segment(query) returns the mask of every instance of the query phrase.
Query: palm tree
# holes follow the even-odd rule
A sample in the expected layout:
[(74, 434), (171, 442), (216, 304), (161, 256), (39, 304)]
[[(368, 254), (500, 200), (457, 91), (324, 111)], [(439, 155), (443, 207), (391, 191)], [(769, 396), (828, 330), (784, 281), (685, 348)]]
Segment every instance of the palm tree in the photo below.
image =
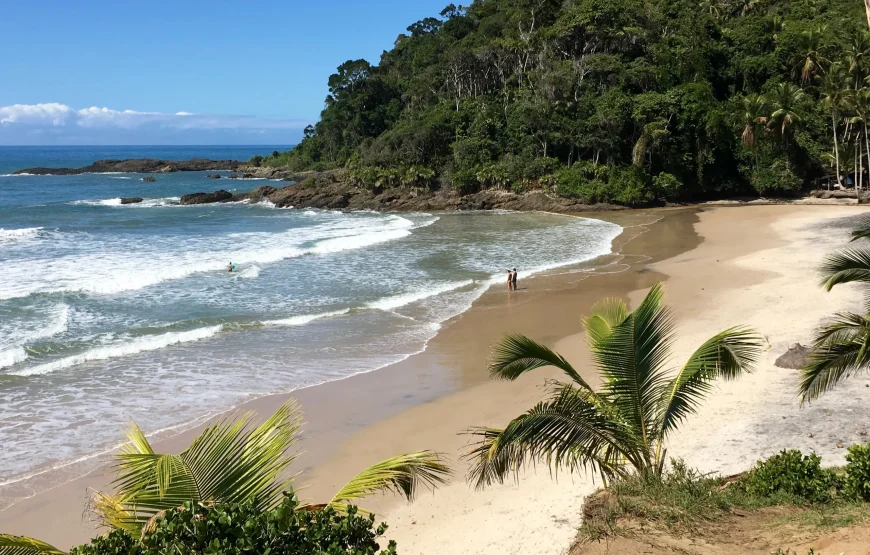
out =
[(600, 473), (604, 481), (627, 474), (631, 468), (641, 473), (661, 473), (666, 453), (663, 446), (669, 435), (690, 415), (694, 413), (716, 379), (734, 379), (751, 370), (761, 351), (762, 343), (759, 336), (747, 327), (731, 328), (710, 338), (693, 353), (683, 367), (672, 374), (668, 369), (674, 326), (670, 311), (662, 305), (663, 290), (661, 284), (653, 287), (636, 311), (629, 312), (625, 303), (617, 299), (607, 299), (596, 304), (584, 322), (588, 342), (604, 381), (601, 392), (594, 390), (564, 357), (522, 335), (507, 335), (493, 349), (490, 371), (494, 377), (511, 380), (538, 368), (552, 366), (563, 371), (569, 381), (551, 383), (551, 396), (511, 422), (503, 429), (478, 428), (468, 432), (480, 439), (465, 457), (474, 461), (468, 477), (478, 487), (484, 487), (519, 472), (527, 463), (546, 462), (554, 473), (564, 468), (573, 471), (586, 467)]
[[(799, 390), (803, 402), (809, 402), (835, 387), (840, 381), (868, 368), (870, 361), (870, 297), (864, 301), (866, 316), (849, 312), (835, 314), (832, 320), (820, 329), (814, 338), (811, 355), (807, 364), (801, 371)], [(870, 283), (870, 248), (845, 249), (829, 255), (822, 264), (823, 286), (827, 291), (838, 285), (846, 283)], [(851, 233), (851, 242), (870, 237), (870, 216), (863, 216)]]
[(866, 32), (861, 32), (854, 37), (847, 53), (847, 58), (849, 62), (849, 72), (853, 74), (854, 78), (854, 87), (856, 88), (866, 75), (868, 67), (868, 63), (870, 63), (870, 33)]
[(859, 372), (866, 371), (870, 366), (870, 304), (864, 310), (869, 314), (864, 316), (849, 312), (838, 313), (824, 326), (817, 333), (813, 343), (812, 350), (808, 363), (801, 371), (799, 387), (802, 403), (811, 401), (833, 388), (841, 381)]
[[(301, 411), (292, 400), (259, 426), (252, 427), (253, 412), (235, 415), (206, 428), (185, 451), (177, 455), (156, 453), (139, 427), (134, 424), (127, 430), (128, 442), (116, 456), (115, 467), (117, 476), (113, 483), (114, 493), (94, 493), (90, 507), (103, 526), (139, 535), (148, 523), (166, 511), (190, 502), (195, 503), (235, 503), (250, 502), (263, 511), (274, 507), (284, 498), (284, 492), (294, 490), (294, 476), (286, 471), (296, 458), (295, 448), (301, 427)], [(379, 491), (393, 490), (411, 500), (421, 486), (434, 487), (444, 482), (451, 469), (435, 453), (423, 451), (392, 458), (365, 469), (352, 479), (326, 505), (301, 505), (299, 510), (318, 510), (329, 506), (341, 511), (346, 510), (348, 503)], [(55, 548), (32, 539), (0, 534), (0, 555), (28, 555), (32, 553), (60, 553)]]
[(870, 89), (864, 88), (853, 93), (848, 99), (855, 115), (848, 121), (854, 125), (862, 125), (857, 135), (856, 143), (859, 161), (860, 170), (859, 175), (859, 181), (863, 180), (863, 156), (860, 143), (861, 136), (863, 136), (865, 150), (868, 157), (868, 164), (870, 164), (870, 134), (868, 134), (868, 127), (870, 127)]
[(782, 17), (775, 14), (771, 19), (771, 27), (772, 37), (775, 43), (778, 41), (779, 34), (783, 31), (784, 27), (784, 21)]
[(822, 78), (822, 99), (823, 107), (831, 113), (833, 141), (834, 145), (833, 149), (836, 165), (836, 175), (838, 184), (841, 184), (841, 180), (837, 123), (839, 119), (840, 110), (848, 104), (851, 94), (851, 88), (848, 76), (839, 62), (831, 65), (829, 72)]
[(820, 28), (815, 30), (809, 30), (801, 33), (798, 43), (798, 48), (800, 53), (799, 60), (794, 69), (795, 73), (800, 73), (801, 79), (801, 84), (804, 85), (808, 82), (819, 72), (823, 72), (823, 64), (828, 63), (821, 51), (822, 47), (822, 39), (825, 35), (825, 28)]
[(764, 96), (753, 93), (742, 98), (738, 114), (740, 124), (743, 128), (741, 139), (744, 145), (751, 149), (755, 153), (756, 163), (756, 167), (758, 164), (758, 158), (756, 144), (756, 131), (758, 125), (767, 123), (767, 118), (766, 114), (767, 106), (767, 101)]
[[(834, 253), (826, 257), (821, 267), (821, 271), (823, 278), (822, 285), (828, 292), (837, 285), (856, 282), (863, 283), (870, 283), (870, 247), (846, 249)], [(851, 242), (870, 237), (870, 216), (863, 216), (851, 233)]]
[(706, 11), (710, 16), (716, 19), (721, 19), (726, 10), (726, 6), (724, 2), (720, 0), (702, 0), (699, 4), (702, 10)]
[(759, 3), (759, 0), (738, 0), (735, 5), (734, 9), (736, 14), (740, 16), (745, 16), (755, 10)]
[(785, 82), (776, 86), (768, 98), (772, 111), (769, 121), (770, 125), (779, 126), (781, 134), (784, 140), (788, 140), (786, 133), (788, 126), (801, 121), (801, 117), (798, 112), (798, 104), (804, 99), (805, 95), (804, 91), (799, 87), (791, 83)]

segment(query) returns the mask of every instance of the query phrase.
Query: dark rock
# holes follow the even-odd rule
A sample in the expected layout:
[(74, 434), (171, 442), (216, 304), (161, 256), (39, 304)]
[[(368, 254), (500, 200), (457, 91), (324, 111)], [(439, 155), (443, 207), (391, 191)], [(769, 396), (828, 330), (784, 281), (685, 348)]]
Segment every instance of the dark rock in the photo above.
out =
[(217, 174), (209, 174), (207, 177), (211, 179), (221, 179), (222, 177), (221, 175)]
[(122, 197), (121, 199), (121, 203), (122, 205), (131, 204), (141, 203), (144, 199), (140, 197)]
[(231, 179), (253, 179), (258, 177), (254, 174), (246, 172), (232, 172), (228, 177)]
[(778, 358), (775, 362), (776, 367), (791, 369), (799, 369), (805, 367), (812, 350), (797, 343), (789, 347), (788, 351)]
[(100, 160), (88, 166), (77, 168), (51, 168), (39, 167), (20, 170), (14, 173), (18, 174), (25, 173), (39, 175), (71, 175), (87, 173), (103, 173), (112, 172), (135, 173), (168, 173), (180, 171), (234, 171), (243, 166), (242, 162), (230, 160), (193, 159), (184, 161), (170, 161), (154, 159), (129, 159), (125, 160)]
[(146, 176), (141, 179), (141, 181), (146, 182), (155, 182), (157, 181), (155, 177), (151, 176)]
[(181, 197), (180, 202), (181, 205), (186, 205), (205, 204), (227, 202), (231, 201), (235, 198), (233, 194), (225, 190), (219, 190), (212, 193), (206, 193), (202, 192), (185, 195)]

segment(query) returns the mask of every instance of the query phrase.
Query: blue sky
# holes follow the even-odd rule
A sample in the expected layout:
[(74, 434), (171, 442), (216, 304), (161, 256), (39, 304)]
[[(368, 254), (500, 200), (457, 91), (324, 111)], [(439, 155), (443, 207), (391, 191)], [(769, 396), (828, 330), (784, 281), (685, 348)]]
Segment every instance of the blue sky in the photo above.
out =
[(98, 0), (62, 1), (3, 0), (0, 50), (3, 54), (0, 73), (0, 144), (287, 144), (298, 140), (305, 125), (317, 121), (327, 90), (327, 79), (337, 66), (348, 59), (364, 58), (376, 64), (381, 54), (409, 24), (428, 16), (436, 16), (450, 0), (283, 0), (219, 1), (189, 0), (134, 2)]

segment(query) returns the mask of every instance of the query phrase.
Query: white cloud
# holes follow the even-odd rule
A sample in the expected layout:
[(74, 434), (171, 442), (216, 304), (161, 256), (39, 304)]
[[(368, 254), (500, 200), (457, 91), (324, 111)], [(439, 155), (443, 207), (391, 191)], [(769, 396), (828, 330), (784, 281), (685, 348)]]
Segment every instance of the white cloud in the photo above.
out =
[(112, 129), (127, 130), (146, 128), (172, 130), (244, 130), (252, 131), (271, 130), (294, 130), (303, 128), (310, 122), (290, 119), (273, 119), (250, 116), (224, 115), (205, 115), (182, 111), (174, 113), (146, 112), (131, 110), (117, 110), (106, 107), (98, 107), (94, 106), (77, 110), (66, 105), (58, 103), (45, 103), (41, 104), (18, 104), (7, 106), (0, 106), (0, 126), (19, 128), (23, 131), (49, 127), (71, 128), (75, 127), (96, 130), (108, 130)]
[(15, 124), (20, 125), (28, 125), (61, 126), (66, 124), (74, 112), (69, 106), (57, 103), (43, 103), (30, 105), (18, 104), (0, 107), (0, 124), (9, 125)]

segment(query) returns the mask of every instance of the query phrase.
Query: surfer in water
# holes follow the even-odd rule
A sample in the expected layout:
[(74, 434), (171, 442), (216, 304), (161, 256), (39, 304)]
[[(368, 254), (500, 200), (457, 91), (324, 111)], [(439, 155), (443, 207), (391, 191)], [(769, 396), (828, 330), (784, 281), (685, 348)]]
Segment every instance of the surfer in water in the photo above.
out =
[(232, 273), (235, 269), (236, 267), (235, 263), (230, 262), (227, 267), (227, 271), (228, 273)]

